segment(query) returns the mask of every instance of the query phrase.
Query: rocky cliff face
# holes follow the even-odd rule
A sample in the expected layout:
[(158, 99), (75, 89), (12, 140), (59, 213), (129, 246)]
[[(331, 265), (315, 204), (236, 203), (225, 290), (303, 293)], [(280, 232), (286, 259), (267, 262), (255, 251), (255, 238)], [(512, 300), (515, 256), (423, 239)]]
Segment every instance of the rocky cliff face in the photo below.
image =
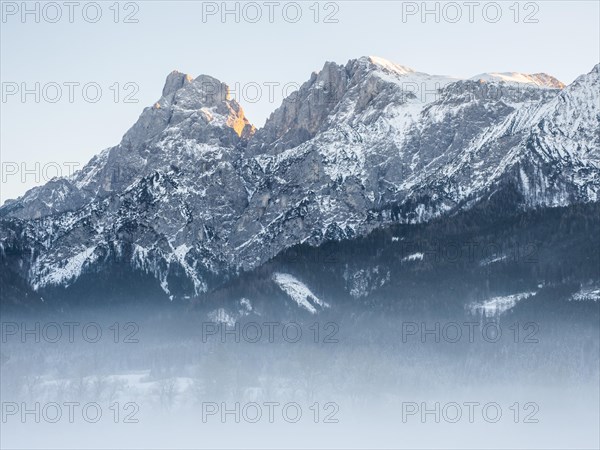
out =
[(105, 150), (94, 158), (80, 171), (70, 178), (54, 180), (46, 185), (32, 189), (16, 201), (10, 201), (2, 207), (2, 214), (24, 219), (29, 219), (74, 210), (92, 201), (102, 199), (109, 195), (122, 192), (136, 181), (157, 170), (168, 171), (173, 163), (185, 161), (185, 154), (201, 148), (229, 151), (236, 151), (254, 132), (254, 128), (246, 118), (240, 105), (230, 98), (228, 85), (203, 74), (195, 79), (189, 75), (173, 72), (167, 77), (162, 96), (153, 106), (145, 108), (137, 122), (127, 132), (119, 145)]
[(118, 146), (103, 151), (71, 178), (51, 181), (2, 206), (1, 247), (4, 265), (39, 293), (52, 286), (68, 287), (83, 274), (102, 272), (118, 261), (157, 280), (165, 294), (174, 297), (194, 297), (243, 270), (257, 267), (289, 246), (302, 242), (313, 244), (357, 236), (394, 222), (419, 222), (469, 208), (509, 187), (518, 193), (518, 206), (525, 209), (597, 201), (600, 189), (599, 94), (600, 65), (562, 90), (559, 81), (542, 74), (504, 79), (493, 76), (462, 80), (424, 74), (380, 59), (364, 57), (341, 65), (328, 63), (275, 111), (261, 130), (254, 129), (224, 83), (205, 75), (194, 78), (174, 71), (168, 76), (160, 100), (146, 109)]

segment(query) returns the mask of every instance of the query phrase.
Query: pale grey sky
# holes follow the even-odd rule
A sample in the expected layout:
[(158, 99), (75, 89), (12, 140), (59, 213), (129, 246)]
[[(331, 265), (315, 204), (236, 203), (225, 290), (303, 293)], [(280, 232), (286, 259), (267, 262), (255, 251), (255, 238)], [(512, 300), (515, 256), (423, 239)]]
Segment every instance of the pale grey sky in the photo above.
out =
[[(204, 72), (230, 84), (250, 120), (258, 127), (279, 104), (285, 91), (304, 81), (327, 60), (340, 63), (365, 55), (376, 55), (423, 72), (466, 77), (492, 71), (547, 72), (568, 83), (600, 61), (600, 9), (598, 1), (474, 2), (427, 2), (424, 17), (423, 2), (385, 1), (317, 2), (231, 2), (226, 6), (231, 12), (222, 17), (222, 2), (181, 2), (151, 1), (121, 2), (116, 9), (113, 1), (96, 3), (83, 1), (72, 7), (64, 2), (27, 2), (28, 13), (23, 16), (22, 2), (2, 2), (1, 43), (1, 66), (2, 92), (0, 138), (2, 166), (2, 189), (0, 201), (16, 197), (60, 171), (65, 175), (73, 167), (81, 167), (95, 154), (117, 143), (145, 107), (159, 99), (165, 78), (173, 68), (196, 76)], [(269, 85), (275, 83), (273, 99), (269, 97)], [(34, 91), (22, 98), (22, 89)], [(100, 87), (101, 93), (97, 102), (93, 101)]]

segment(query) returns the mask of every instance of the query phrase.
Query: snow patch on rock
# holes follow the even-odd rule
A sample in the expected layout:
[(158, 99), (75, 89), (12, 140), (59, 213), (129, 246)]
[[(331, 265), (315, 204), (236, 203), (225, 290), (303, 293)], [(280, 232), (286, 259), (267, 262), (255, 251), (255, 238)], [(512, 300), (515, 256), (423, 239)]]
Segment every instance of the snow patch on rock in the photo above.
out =
[(81, 275), (85, 267), (93, 263), (98, 259), (93, 255), (97, 247), (93, 246), (85, 249), (67, 259), (64, 263), (58, 264), (47, 269), (37, 272), (37, 277), (31, 285), (36, 290), (42, 287), (53, 285), (63, 285), (67, 286)]
[(321, 308), (326, 308), (330, 307), (327, 303), (319, 299), (306, 285), (296, 278), (289, 274), (281, 273), (275, 273), (273, 276), (273, 280), (278, 286), (285, 293), (301, 307), (307, 310), (312, 314), (318, 313), (317, 306)]
[(419, 261), (423, 260), (424, 256), (425, 255), (421, 252), (416, 252), (416, 253), (409, 255), (403, 258), (402, 257), (402, 261)]
[(525, 292), (504, 296), (500, 296), (491, 298), (484, 301), (470, 304), (468, 308), (472, 314), (479, 314), (485, 317), (496, 317), (511, 309), (520, 301), (533, 296), (536, 292)]
[(595, 302), (600, 300), (600, 287), (596, 286), (591, 287), (583, 287), (577, 292), (571, 296), (570, 301), (593, 301)]

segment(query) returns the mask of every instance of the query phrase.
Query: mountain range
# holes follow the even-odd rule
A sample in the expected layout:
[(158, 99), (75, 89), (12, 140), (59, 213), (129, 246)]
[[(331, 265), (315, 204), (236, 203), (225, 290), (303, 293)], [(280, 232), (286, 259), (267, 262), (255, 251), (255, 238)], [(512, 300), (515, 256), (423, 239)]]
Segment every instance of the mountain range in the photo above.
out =
[[(435, 228), (451, 222), (465, 227), (465, 216), (477, 221), (490, 214), (496, 222), (517, 216), (530, 218), (548, 211), (582, 212), (585, 222), (596, 219), (600, 190), (600, 63), (567, 86), (548, 74), (489, 73), (463, 79), (425, 74), (376, 57), (360, 57), (344, 65), (328, 62), (282, 103), (259, 130), (252, 125), (223, 82), (206, 75), (195, 77), (175, 71), (168, 75), (160, 98), (144, 111), (119, 144), (103, 151), (72, 176), (53, 180), (0, 207), (3, 303), (50, 303), (75, 294), (80, 299), (110, 283), (134, 286), (138, 295), (150, 295), (172, 300), (192, 301), (208, 297), (266, 267), (273, 267), (267, 278), (298, 305), (313, 313), (330, 305), (295, 276), (279, 272), (274, 262), (295, 248), (305, 252), (336, 245), (338, 254), (372, 241), (380, 255), (392, 241), (399, 242), (419, 227)], [(379, 263), (347, 272), (352, 264), (347, 258), (337, 278), (347, 280), (338, 294), (356, 298), (369, 296), (395, 275), (378, 269)], [(406, 262), (423, 262), (422, 252), (414, 251)], [(593, 261), (586, 279), (594, 279)], [(362, 270), (358, 285), (351, 281)]]

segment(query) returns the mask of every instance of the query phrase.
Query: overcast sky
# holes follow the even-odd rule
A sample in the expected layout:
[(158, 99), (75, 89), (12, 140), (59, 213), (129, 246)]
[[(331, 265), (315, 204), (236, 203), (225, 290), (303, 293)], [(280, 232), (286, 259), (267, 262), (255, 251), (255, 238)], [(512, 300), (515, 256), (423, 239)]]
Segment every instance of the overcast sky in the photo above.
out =
[[(322, 2), (315, 7), (315, 2), (264, 2), (229, 4), (230, 12), (223, 17), (221, 2), (167, 2), (159, 1), (123, 2), (115, 9), (112, 1), (96, 3), (82, 1), (72, 9), (63, 2), (27, 4), (31, 12), (23, 16), (20, 2), (2, 2), (1, 45), (1, 74), (2, 84), (1, 125), (2, 192), (0, 201), (16, 197), (60, 171), (64, 174), (86, 163), (93, 155), (117, 143), (145, 107), (159, 99), (166, 75), (174, 69), (194, 75), (209, 74), (231, 85), (250, 121), (259, 127), (279, 104), (283, 94), (304, 81), (326, 61), (342, 62), (365, 55), (376, 55), (423, 72), (465, 77), (492, 71), (547, 72), (568, 83), (600, 61), (599, 3), (595, 1), (549, 1), (527, 2), (480, 2), (428, 3), (429, 13), (423, 16), (422, 2)], [(35, 92), (22, 97), (23, 88)]]

